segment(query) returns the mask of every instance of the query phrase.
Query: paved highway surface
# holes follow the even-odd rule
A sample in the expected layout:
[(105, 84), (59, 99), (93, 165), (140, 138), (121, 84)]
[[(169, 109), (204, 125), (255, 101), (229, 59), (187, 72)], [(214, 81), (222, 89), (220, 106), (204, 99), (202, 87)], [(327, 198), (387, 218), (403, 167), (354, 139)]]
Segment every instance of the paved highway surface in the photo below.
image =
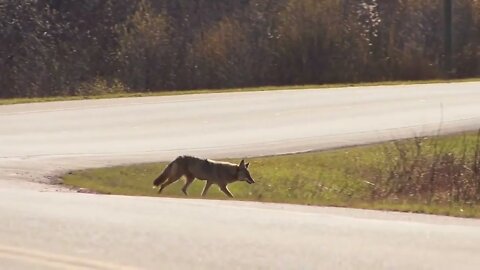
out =
[(324, 149), (436, 133), (440, 126), (443, 133), (480, 128), (480, 82), (465, 83), (312, 90), (256, 92), (62, 102), (0, 106), (0, 267), (7, 269), (69, 269), (116, 269), (120, 267), (142, 269), (282, 269), (476, 269), (480, 263), (480, 222), (476, 220), (371, 211), (239, 202), (90, 195), (55, 191), (58, 187), (35, 183), (51, 181), (52, 176), (71, 169), (170, 159), (179, 154), (189, 153), (209, 157), (240, 157)]

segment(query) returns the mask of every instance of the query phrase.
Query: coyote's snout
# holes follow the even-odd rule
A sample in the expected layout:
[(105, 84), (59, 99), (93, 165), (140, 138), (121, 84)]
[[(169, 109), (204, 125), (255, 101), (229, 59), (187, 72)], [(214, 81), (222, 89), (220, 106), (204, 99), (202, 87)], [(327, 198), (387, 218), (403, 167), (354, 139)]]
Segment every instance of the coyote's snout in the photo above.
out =
[(205, 196), (208, 190), (212, 184), (217, 184), (224, 193), (229, 197), (233, 197), (233, 196), (226, 186), (229, 184), (236, 181), (245, 181), (250, 184), (256, 183), (248, 171), (249, 164), (242, 160), (238, 165), (233, 163), (216, 161), (189, 156), (179, 156), (167, 166), (164, 170), (153, 182), (154, 188), (158, 187), (160, 184), (159, 194), (167, 186), (179, 180), (182, 176), (186, 176), (186, 182), (182, 189), (183, 193), (187, 196), (187, 190), (189, 186), (195, 179), (206, 180), (206, 183), (202, 192), (202, 196)]

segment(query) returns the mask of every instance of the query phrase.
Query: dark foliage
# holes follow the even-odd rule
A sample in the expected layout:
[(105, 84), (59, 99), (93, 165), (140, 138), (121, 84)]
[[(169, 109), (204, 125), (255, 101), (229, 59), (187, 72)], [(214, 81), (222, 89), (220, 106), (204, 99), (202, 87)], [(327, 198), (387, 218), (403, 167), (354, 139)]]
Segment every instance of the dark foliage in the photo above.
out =
[(442, 0), (360, 0), (244, 0), (232, 1), (198, 0), (0, 0), (0, 98), (92, 94), (111, 91), (164, 91), (178, 89), (220, 88), (274, 85), (311, 84), (392, 80), (410, 80), (480, 76), (480, 2), (475, 0), (454, 1), (453, 34), (453, 74), (446, 74), (444, 67), (444, 29)]

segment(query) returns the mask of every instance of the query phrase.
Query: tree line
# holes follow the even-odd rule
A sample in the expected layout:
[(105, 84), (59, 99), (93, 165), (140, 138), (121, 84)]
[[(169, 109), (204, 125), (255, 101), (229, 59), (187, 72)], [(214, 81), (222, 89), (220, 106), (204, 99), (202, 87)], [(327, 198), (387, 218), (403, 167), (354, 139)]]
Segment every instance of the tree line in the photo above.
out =
[(480, 0), (453, 1), (453, 49), (451, 70), (445, 71), (445, 45), (444, 0), (238, 0), (234, 1), (198, 0), (0, 0), (0, 98), (98, 94), (127, 91), (138, 92), (190, 89), (246, 87), (269, 85), (284, 85), (362, 82), (392, 80), (409, 80), (474, 77), (480, 75)]

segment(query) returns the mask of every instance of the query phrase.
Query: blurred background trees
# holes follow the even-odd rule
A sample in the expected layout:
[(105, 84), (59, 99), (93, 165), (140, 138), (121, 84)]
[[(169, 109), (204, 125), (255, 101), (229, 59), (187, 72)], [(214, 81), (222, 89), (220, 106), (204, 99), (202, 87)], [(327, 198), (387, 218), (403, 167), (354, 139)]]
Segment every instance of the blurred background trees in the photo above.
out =
[(480, 0), (453, 1), (453, 61), (451, 75), (444, 68), (444, 0), (241, 0), (233, 1), (197, 0), (0, 0), (0, 97), (20, 97), (97, 94), (126, 91), (136, 92), (207, 88), (222, 88), (273, 85), (310, 84), (396, 80), (410, 80), (472, 77), (480, 75)]

